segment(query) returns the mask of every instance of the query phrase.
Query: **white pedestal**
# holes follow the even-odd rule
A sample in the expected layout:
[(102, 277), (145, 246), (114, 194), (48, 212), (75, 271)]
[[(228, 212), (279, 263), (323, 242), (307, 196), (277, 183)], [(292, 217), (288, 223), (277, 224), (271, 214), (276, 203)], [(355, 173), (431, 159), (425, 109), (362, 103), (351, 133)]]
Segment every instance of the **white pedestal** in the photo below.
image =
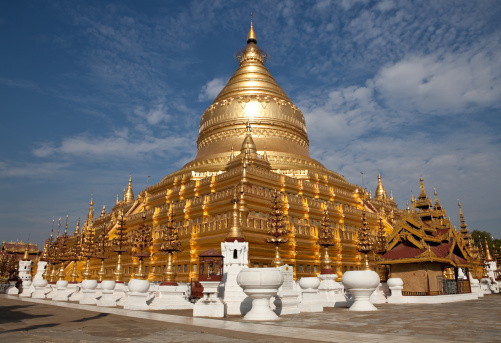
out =
[(376, 272), (369, 270), (360, 270), (356, 271), (349, 271), (345, 272), (342, 278), (342, 282), (347, 289), (348, 289), (355, 299), (354, 303), (348, 308), (353, 311), (374, 311), (378, 309), (370, 302), (370, 297), (380, 282), (379, 276)]
[(68, 297), (67, 292), (68, 281), (64, 280), (60, 280), (56, 282), (56, 293), (52, 299), (54, 301), (68, 301)]
[(391, 292), (391, 296), (388, 299), (388, 303), (397, 304), (402, 303), (406, 303), (406, 302), (402, 294), (403, 284), (403, 280), (399, 278), (391, 278), (387, 280), (387, 284)]
[(370, 302), (373, 304), (380, 304), (387, 303), (387, 299), (384, 290), (385, 285), (386, 287), (386, 283), (380, 283), (373, 293), (372, 294), (370, 298)]
[(296, 314), (300, 313), (299, 307), (300, 299), (300, 291), (297, 286), (293, 279), (293, 267), (288, 265), (284, 265), (279, 268), (282, 274), (284, 280), (282, 285), (279, 289), (274, 299), (273, 305), (275, 306), (275, 313), (278, 315)]
[(196, 302), (193, 307), (193, 317), (206, 317), (221, 318), (225, 317), (226, 312), (225, 303), (221, 299), (217, 297), (218, 287), (220, 283), (219, 281), (201, 281), (202, 286), (204, 287), (203, 294), (203, 298)]
[(15, 288), (16, 282), (17, 281), (9, 281), (9, 288), (7, 289), (6, 294), (11, 295), (17, 295), (19, 294), (19, 290), (16, 286)]
[(69, 301), (78, 301), (78, 302), (83, 298), (83, 294), (81, 286), (81, 283), (70, 283), (68, 287), (73, 290), (72, 294), (69, 297)]
[(57, 291), (56, 284), (48, 284), (46, 287), (46, 297), (47, 299), (51, 299), (55, 296)]
[(316, 277), (302, 277), (299, 282), (299, 286), (301, 287), (302, 299), (299, 305), (300, 312), (323, 312), (323, 306), (319, 298), (319, 293), (318, 289), (320, 285), (320, 280)]
[(471, 292), (476, 294), (480, 297), (483, 297), (484, 295), (483, 291), (481, 290), (479, 281), (470, 276), (470, 282)]
[(148, 297), (148, 293), (132, 292), (129, 291), (123, 308), (127, 310), (149, 310), (149, 307), (147, 303)]
[(32, 292), (33, 287), (30, 286), (32, 286), (32, 282), (31, 279), (29, 280), (24, 280), (23, 283), (23, 291), (18, 295), (21, 297), (31, 297), (32, 294), (34, 290)]
[(154, 299), (148, 307), (152, 310), (163, 310), (170, 309), (174, 310), (179, 309), (193, 309), (193, 304), (188, 301), (186, 297), (185, 287), (177, 285), (179, 286), (159, 286), (158, 295)]
[(97, 302), (95, 293), (96, 295), (97, 280), (83, 280), (82, 283), (82, 290), (83, 296), (81, 300), (78, 302), (81, 304), (91, 304), (95, 305)]
[(97, 306), (109, 307), (113, 307), (117, 306), (117, 300), (113, 297), (115, 285), (115, 281), (111, 280), (104, 280), (101, 282), (102, 288), (102, 294), (101, 298), (97, 301)]
[(124, 304), (124, 309), (133, 310), (148, 310), (149, 308), (147, 301), (149, 297), (148, 291), (150, 287), (150, 284), (148, 280), (131, 279), (128, 284), (129, 291), (126, 300)]
[(318, 290), (319, 292), (319, 298), (321, 302), (323, 307), (335, 307), (336, 299), (335, 291), (337, 287), (335, 280), (338, 278), (337, 274), (322, 274), (317, 277), (321, 280)]
[(32, 298), (39, 299), (45, 299), (46, 297), (46, 287), (48, 282), (42, 278), (38, 279), (35, 278), (33, 282), (35, 288), (35, 292), (32, 294)]
[(128, 289), (128, 285), (124, 283), (116, 283), (114, 291), (113, 296), (117, 301), (117, 305), (120, 306), (124, 306), (126, 302), (127, 299), (127, 295), (129, 291)]

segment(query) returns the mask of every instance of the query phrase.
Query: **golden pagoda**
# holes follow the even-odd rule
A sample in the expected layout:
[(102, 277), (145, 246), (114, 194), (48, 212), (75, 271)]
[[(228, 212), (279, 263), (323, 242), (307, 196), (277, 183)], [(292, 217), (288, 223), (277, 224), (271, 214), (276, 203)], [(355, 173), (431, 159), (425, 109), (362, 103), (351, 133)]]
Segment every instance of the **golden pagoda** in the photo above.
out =
[[(303, 114), (292, 102), (265, 67), (265, 56), (257, 46), (257, 37), (251, 22), (246, 47), (238, 54), (239, 66), (226, 85), (201, 117), (196, 157), (180, 170), (166, 176), (159, 182), (146, 188), (135, 198), (132, 191), (130, 178), (122, 200), (118, 199), (111, 211), (93, 219), (93, 202), (91, 201), (88, 218), (81, 231), (94, 230), (96, 238), (105, 231), (110, 241), (115, 238), (121, 226), (130, 234), (144, 224), (152, 229), (152, 242), (150, 258), (145, 259), (145, 271), (150, 281), (160, 281), (168, 263), (166, 254), (160, 253), (165, 227), (175, 225), (183, 250), (173, 253), (171, 263), (175, 269), (177, 281), (197, 280), (198, 274), (199, 254), (210, 249), (220, 250), (220, 243), (229, 239), (246, 240), (249, 244), (249, 267), (270, 267), (276, 254), (273, 245), (266, 242), (270, 204), (275, 190), (282, 197), (287, 239), (280, 247), (280, 256), (284, 263), (294, 267), (295, 276), (315, 276), (321, 272), (322, 256), (327, 252), (332, 261), (332, 270), (340, 276), (347, 270), (363, 269), (365, 263), (357, 249), (357, 231), (364, 211), (370, 233), (374, 235), (380, 227), (380, 218), (387, 233), (392, 232), (392, 222), (401, 215), (392, 197), (388, 196), (378, 175), (378, 187), (373, 198), (360, 187), (347, 181), (343, 176), (326, 168), (309, 155), (309, 140)], [(325, 210), (329, 213), (330, 226), (334, 232), (333, 243), (325, 253), (317, 243)], [(140, 261), (124, 251), (120, 265), (126, 282), (134, 273)], [(103, 263), (107, 275), (117, 273), (117, 256), (113, 255)], [(94, 278), (101, 266), (97, 259), (91, 259), (90, 271)], [(79, 261), (79, 271), (83, 268), (84, 261)]]

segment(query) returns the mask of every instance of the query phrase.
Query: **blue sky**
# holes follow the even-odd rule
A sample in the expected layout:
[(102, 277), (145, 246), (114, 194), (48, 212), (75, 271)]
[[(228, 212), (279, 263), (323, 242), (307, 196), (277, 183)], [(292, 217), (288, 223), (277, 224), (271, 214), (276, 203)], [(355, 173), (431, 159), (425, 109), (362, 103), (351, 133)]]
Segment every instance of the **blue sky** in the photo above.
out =
[(45, 1), (3, 2), (0, 6), (0, 182), (0, 240), (30, 240), (42, 243), (50, 232), (52, 220), (69, 215), (69, 228), (72, 233), (79, 217), (85, 218), (92, 193), (97, 216), (103, 205), (110, 209), (132, 175), (135, 195), (146, 186), (148, 174), (152, 185), (194, 158), (199, 121), (202, 114), (238, 66), (232, 55), (244, 46), (252, 10), (258, 45), (269, 54), (267, 68), (306, 117), (311, 155), (352, 182), (361, 184), (360, 170), (364, 172), (366, 186), (374, 193), (379, 170), (388, 193), (391, 189), (400, 208), (405, 208), (405, 202), (419, 193), (419, 176), (423, 176), (427, 193), (433, 197), (433, 186), (456, 227), (459, 223), (457, 202), (460, 198), (469, 228), (485, 230), (501, 239), (501, 209), (499, 204), (501, 160), (501, 2), (483, 1), (253, 1), (252, 6), (240, 1), (115, 1)]

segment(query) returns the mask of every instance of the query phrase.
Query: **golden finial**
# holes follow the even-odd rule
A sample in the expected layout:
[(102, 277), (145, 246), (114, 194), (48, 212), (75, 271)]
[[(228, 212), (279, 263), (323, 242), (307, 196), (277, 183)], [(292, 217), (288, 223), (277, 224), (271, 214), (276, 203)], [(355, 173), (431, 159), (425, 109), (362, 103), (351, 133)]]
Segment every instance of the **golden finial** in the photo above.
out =
[(104, 204), (103, 206), (101, 214), (101, 216), (105, 216), (106, 212), (106, 208)]
[(423, 182), (423, 178), (421, 175), (420, 180), (420, 192), (419, 199), (423, 199), (426, 198), (426, 195)]
[(77, 224), (74, 234), (74, 236), (78, 235), (80, 232), (80, 219), (79, 217)]
[(28, 261), (30, 260), (29, 257), (29, 240), (28, 238), (28, 243), (26, 244), (23, 258), (24, 261)]
[(119, 200), (119, 194), (117, 194), (116, 201), (115, 205), (118, 205), (120, 201)]
[(133, 193), (131, 184), (132, 182), (131, 176), (130, 176), (126, 193), (124, 195), (124, 199), (126, 203), (129, 203), (134, 202), (134, 195)]
[(65, 230), (64, 235), (67, 236), (68, 223), (68, 219), (69, 215), (67, 215), (66, 218)]
[(387, 199), (387, 195), (386, 190), (385, 190), (381, 180), (381, 176), (379, 172), (378, 173), (378, 183), (377, 188), (375, 194), (375, 199), (378, 200), (385, 200)]
[(231, 202), (233, 203), (233, 207), (230, 220), (230, 228), (228, 233), (225, 239), (226, 242), (233, 242), (236, 240), (240, 242), (244, 242), (245, 240), (242, 230), (242, 223), (240, 219), (239, 210), (238, 205), (239, 201), (237, 193), (237, 187), (235, 184), (233, 198)]
[(256, 34), (255, 33), (253, 27), (253, 15), (251, 11), (251, 24), (249, 32), (247, 38), (247, 44), (251, 43), (251, 42), (256, 44), (257, 42)]

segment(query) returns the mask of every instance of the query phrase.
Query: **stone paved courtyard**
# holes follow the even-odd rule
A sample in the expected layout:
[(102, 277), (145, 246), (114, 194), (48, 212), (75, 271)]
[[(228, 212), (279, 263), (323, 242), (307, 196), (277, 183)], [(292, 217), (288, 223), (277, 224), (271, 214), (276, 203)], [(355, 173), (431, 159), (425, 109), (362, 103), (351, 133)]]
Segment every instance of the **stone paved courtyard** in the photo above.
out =
[(277, 322), (245, 322), (238, 316), (221, 319), (192, 318), (191, 311), (125, 311), (120, 308), (110, 309), (74, 303), (58, 303), (48, 300), (22, 299), (15, 296), (0, 295), (0, 342), (204, 342), (302, 342), (306, 341), (357, 342), (448, 342), (452, 341), (485, 342), (501, 342), (501, 295), (489, 295), (477, 300), (457, 303), (426, 305), (407, 304), (401, 305), (382, 304), (377, 306), (380, 311), (359, 313), (342, 308), (325, 308), (324, 313), (306, 313), (284, 316)]

